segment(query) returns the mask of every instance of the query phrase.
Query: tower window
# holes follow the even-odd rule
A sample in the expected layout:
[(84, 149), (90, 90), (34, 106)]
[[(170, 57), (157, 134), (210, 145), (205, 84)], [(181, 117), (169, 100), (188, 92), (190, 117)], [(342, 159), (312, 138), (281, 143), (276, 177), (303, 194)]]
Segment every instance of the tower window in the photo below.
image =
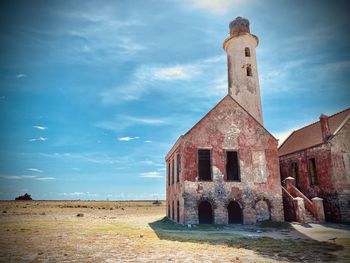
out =
[(252, 72), (251, 65), (247, 65), (246, 70), (247, 72), (247, 76), (252, 76)]
[(247, 46), (245, 49), (245, 55), (246, 57), (250, 57), (251, 55), (250, 54), (250, 50)]
[(199, 180), (202, 181), (211, 181), (211, 154), (210, 150), (206, 150), (202, 149), (204, 150), (198, 150), (198, 172)]

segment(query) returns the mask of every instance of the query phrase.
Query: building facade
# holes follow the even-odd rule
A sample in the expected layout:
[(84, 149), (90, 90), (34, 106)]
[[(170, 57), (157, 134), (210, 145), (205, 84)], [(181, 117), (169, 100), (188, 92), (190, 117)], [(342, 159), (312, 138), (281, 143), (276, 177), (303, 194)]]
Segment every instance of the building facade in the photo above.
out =
[(289, 177), (293, 177), (297, 189), (310, 200), (315, 197), (323, 199), (324, 212), (326, 221), (341, 222), (350, 222), (350, 109), (337, 113), (329, 117), (322, 114), (320, 120), (293, 132), (284, 142), (279, 148), (279, 153), (281, 176), (282, 181)]
[(251, 224), (265, 220), (284, 221), (277, 148), (278, 142), (263, 126), (260, 92), (255, 49), (258, 44), (258, 38), (250, 33), (249, 20), (238, 17), (230, 23), (230, 35), (224, 42), (223, 46), (228, 58), (228, 94), (207, 114), (185, 134), (181, 136), (166, 156), (167, 177), (166, 188), (167, 210), (167, 217), (175, 222), (183, 224), (197, 224), (214, 223), (218, 224), (237, 223)]

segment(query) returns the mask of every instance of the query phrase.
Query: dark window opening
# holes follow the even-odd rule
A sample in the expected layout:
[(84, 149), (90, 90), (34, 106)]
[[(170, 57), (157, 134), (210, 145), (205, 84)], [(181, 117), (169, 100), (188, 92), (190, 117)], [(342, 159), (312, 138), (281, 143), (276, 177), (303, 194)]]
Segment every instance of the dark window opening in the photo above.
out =
[(292, 162), (291, 165), (291, 178), (292, 176), (295, 180), (295, 183), (296, 187), (299, 187), (299, 179), (298, 164), (297, 162)]
[(170, 186), (170, 160), (168, 163), (168, 172), (167, 170), (168, 174), (168, 186)]
[(175, 220), (174, 207), (174, 200), (172, 203), (172, 220)]
[(250, 57), (250, 50), (247, 46), (245, 49), (245, 55), (246, 57)]
[(172, 184), (174, 184), (174, 159), (172, 159)]
[(246, 69), (247, 73), (247, 76), (252, 76), (252, 70), (250, 65), (247, 65)]
[(176, 168), (177, 172), (177, 182), (181, 181), (180, 180), (180, 176), (181, 164), (181, 158), (180, 154), (177, 154), (177, 170)]
[(229, 224), (242, 223), (243, 219), (242, 221), (242, 210), (240, 206), (237, 202), (233, 201), (231, 201), (227, 207), (228, 213), (228, 222)]
[(211, 181), (211, 154), (210, 150), (198, 150), (198, 170), (199, 180), (204, 181)]
[(227, 180), (230, 181), (240, 181), (239, 168), (239, 163), (238, 152), (234, 151), (227, 151), (226, 154), (226, 164)]
[(203, 201), (199, 204), (198, 209), (199, 224), (212, 224), (214, 221), (213, 212), (211, 204), (207, 201)]
[(308, 168), (310, 180), (310, 184), (313, 185), (317, 185), (318, 183), (317, 173), (316, 166), (316, 162), (315, 158), (310, 158), (308, 161)]
[(168, 217), (170, 220), (170, 204), (168, 204)]
[(177, 202), (177, 223), (181, 222), (180, 221), (180, 204), (178, 200)]

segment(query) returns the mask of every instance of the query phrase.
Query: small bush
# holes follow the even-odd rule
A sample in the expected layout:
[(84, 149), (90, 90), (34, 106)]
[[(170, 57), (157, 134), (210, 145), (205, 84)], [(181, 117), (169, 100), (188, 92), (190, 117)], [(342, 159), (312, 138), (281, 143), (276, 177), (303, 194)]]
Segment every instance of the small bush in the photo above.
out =
[(84, 217), (84, 214), (83, 213), (79, 213), (78, 212), (77, 217)]
[(27, 192), (26, 194), (25, 194), (21, 196), (16, 197), (15, 200), (32, 200), (31, 194), (30, 196)]

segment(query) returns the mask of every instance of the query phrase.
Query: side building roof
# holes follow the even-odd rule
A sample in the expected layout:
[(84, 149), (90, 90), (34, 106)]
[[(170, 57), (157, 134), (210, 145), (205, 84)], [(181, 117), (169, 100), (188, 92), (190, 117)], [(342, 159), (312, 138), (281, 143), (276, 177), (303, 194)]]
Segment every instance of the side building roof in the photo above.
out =
[[(315, 146), (323, 143), (322, 133), (320, 121), (315, 122), (292, 132), (278, 149), (278, 155), (283, 156), (292, 153)], [(328, 117), (330, 132), (333, 136), (340, 129), (345, 122), (350, 116), (350, 108), (349, 108)]]

